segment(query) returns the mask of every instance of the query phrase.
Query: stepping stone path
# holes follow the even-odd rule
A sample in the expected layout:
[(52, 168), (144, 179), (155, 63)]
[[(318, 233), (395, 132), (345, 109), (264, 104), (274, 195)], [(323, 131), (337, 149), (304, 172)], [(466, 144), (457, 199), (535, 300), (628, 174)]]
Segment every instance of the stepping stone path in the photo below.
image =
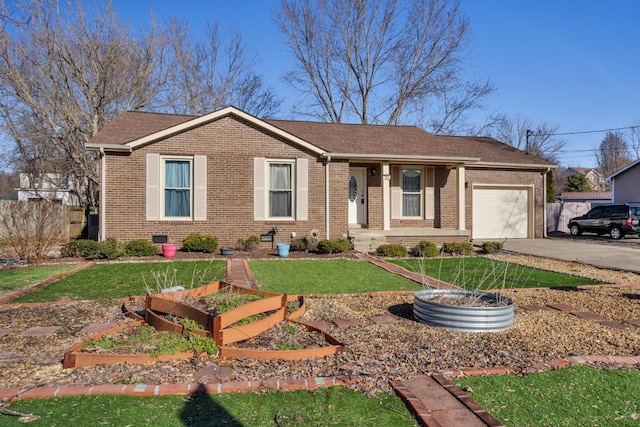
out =
[(33, 327), (28, 329), (20, 334), (18, 335), (22, 337), (33, 336), (46, 336), (51, 335), (61, 327), (57, 326), (51, 326), (49, 327)]
[(599, 314), (587, 311), (581, 311), (567, 304), (551, 304), (547, 305), (529, 305), (517, 306), (520, 308), (529, 311), (552, 310), (568, 313), (583, 320), (592, 321), (601, 325), (617, 329), (626, 329), (632, 327), (640, 328), (640, 319), (625, 320), (624, 323), (610, 320)]

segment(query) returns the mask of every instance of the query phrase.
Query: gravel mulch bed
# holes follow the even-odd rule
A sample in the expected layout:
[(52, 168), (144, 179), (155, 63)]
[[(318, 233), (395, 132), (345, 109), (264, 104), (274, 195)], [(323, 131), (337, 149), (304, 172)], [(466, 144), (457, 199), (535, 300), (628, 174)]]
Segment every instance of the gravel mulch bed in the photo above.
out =
[[(85, 337), (78, 331), (88, 323), (123, 323), (128, 321), (121, 315), (119, 303), (86, 302), (63, 305), (0, 309), (0, 328), (12, 328), (12, 332), (0, 339), (0, 364), (3, 368), (0, 387), (16, 387), (144, 383), (149, 384), (302, 378), (341, 375), (360, 375), (369, 379), (355, 386), (368, 393), (390, 392), (389, 379), (403, 380), (416, 375), (464, 367), (488, 367), (507, 366), (522, 370), (534, 364), (572, 355), (640, 355), (640, 328), (616, 329), (554, 310), (528, 311), (517, 307), (514, 326), (507, 331), (495, 333), (463, 333), (434, 328), (418, 323), (412, 319), (413, 295), (361, 296), (345, 298), (318, 297), (309, 299), (307, 312), (302, 320), (327, 321), (330, 325), (329, 333), (346, 344), (345, 352), (327, 358), (298, 361), (270, 361), (223, 359), (212, 357), (196, 357), (190, 360), (162, 363), (150, 366), (99, 366), (63, 370), (61, 363), (64, 352)], [(583, 290), (537, 289), (506, 291), (518, 306), (531, 305), (567, 304), (579, 310), (596, 313), (612, 321), (621, 322), (640, 318), (640, 275), (603, 269), (578, 264), (525, 256), (497, 255), (494, 258), (613, 283), (628, 283), (628, 287), (593, 286)], [(32, 326), (53, 326), (61, 326), (51, 337), (18, 337), (20, 333)], [(346, 318), (360, 319), (362, 325), (339, 329), (331, 321)], [(368, 319), (372, 316), (393, 316), (396, 323), (377, 325)], [(280, 339), (277, 335), (289, 333), (283, 328), (272, 332), (272, 341)], [(229, 377), (215, 378), (217, 371), (228, 373)]]

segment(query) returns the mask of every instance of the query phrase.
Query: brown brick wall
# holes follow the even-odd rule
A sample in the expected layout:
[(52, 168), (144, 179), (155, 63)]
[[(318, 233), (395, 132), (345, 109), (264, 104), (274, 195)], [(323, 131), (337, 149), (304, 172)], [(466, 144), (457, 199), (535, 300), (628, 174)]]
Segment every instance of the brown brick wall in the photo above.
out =
[[(125, 241), (140, 238), (151, 239), (153, 235), (167, 235), (170, 242), (179, 243), (189, 233), (196, 232), (216, 235), (223, 246), (235, 246), (237, 239), (266, 233), (275, 225), (270, 221), (253, 221), (253, 159), (257, 157), (290, 159), (307, 158), (309, 163), (308, 221), (278, 221), (279, 229), (277, 240), (281, 242), (289, 241), (292, 231), (299, 236), (309, 235), (312, 230), (319, 229), (321, 238), (338, 238), (348, 235), (348, 192), (349, 162), (342, 160), (329, 162), (329, 218), (330, 236), (325, 236), (326, 217), (325, 204), (326, 167), (315, 155), (248, 123), (232, 117), (226, 117), (138, 149), (131, 153), (108, 153), (106, 160), (106, 236)], [(207, 219), (203, 221), (146, 221), (146, 157), (147, 153), (158, 153), (162, 155), (203, 155), (207, 157)], [(435, 172), (435, 220), (392, 220), (392, 228), (457, 228), (456, 170), (437, 165)], [(467, 168), (466, 179), (476, 184), (535, 184), (535, 237), (543, 237), (543, 178), (540, 172), (477, 169)], [(376, 229), (383, 227), (382, 200), (382, 177), (380, 164), (362, 163), (351, 166), (367, 167), (368, 197), (368, 227)], [(465, 190), (466, 204), (466, 226), (469, 231), (472, 226), (472, 189)]]
[[(313, 154), (302, 151), (289, 143), (237, 119), (227, 117), (136, 150), (130, 154), (108, 154), (106, 161), (107, 180), (106, 189), (106, 235), (124, 241), (140, 238), (151, 239), (153, 235), (167, 235), (170, 242), (179, 243), (188, 234), (194, 232), (217, 235), (221, 245), (235, 246), (237, 239), (268, 232), (274, 225), (268, 221), (253, 221), (253, 159), (257, 157), (291, 159), (304, 158), (309, 159), (309, 203), (308, 220), (281, 222), (277, 241), (290, 241), (290, 235), (293, 231), (299, 236), (309, 235), (311, 230), (318, 229), (322, 238), (325, 234), (325, 167)], [(207, 221), (146, 221), (146, 157), (147, 153), (158, 153), (162, 155), (203, 155), (207, 157)], [(348, 162), (331, 162), (330, 167), (330, 188), (333, 199), (330, 204), (330, 238), (340, 237), (348, 231), (348, 213), (342, 204), (347, 198)]]

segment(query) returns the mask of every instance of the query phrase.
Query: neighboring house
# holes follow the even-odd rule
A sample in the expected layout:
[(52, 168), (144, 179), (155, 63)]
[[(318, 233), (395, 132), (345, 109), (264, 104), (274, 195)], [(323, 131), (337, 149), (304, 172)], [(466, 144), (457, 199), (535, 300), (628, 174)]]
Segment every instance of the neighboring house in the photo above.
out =
[(640, 181), (640, 158), (610, 175), (606, 179), (612, 183), (612, 198), (614, 203), (635, 202), (640, 202), (640, 187), (638, 184)]
[(28, 173), (20, 172), (20, 187), (16, 189), (19, 201), (42, 200), (46, 200), (69, 206), (80, 206), (82, 203), (76, 192), (72, 191), (69, 180), (58, 173)]
[(589, 203), (594, 206), (602, 204), (612, 203), (611, 191), (594, 191), (592, 192), (563, 192), (559, 197), (560, 202), (576, 202)]
[(235, 245), (237, 239), (254, 235), (263, 237), (276, 228), (277, 242), (288, 242), (294, 232), (297, 237), (316, 235), (320, 238), (352, 237), (360, 247), (385, 242), (412, 245), (424, 239), (438, 243), (474, 239), (541, 238), (544, 234), (545, 174), (553, 164), (490, 138), (437, 136), (412, 126), (395, 126), (323, 123), (258, 119), (232, 106), (200, 117), (137, 112), (128, 112), (118, 116), (85, 146), (99, 153), (102, 184), (100, 198), (100, 239), (111, 237), (124, 241), (141, 238), (179, 243), (189, 233), (196, 232), (217, 235), (221, 245)]
[(592, 168), (574, 167), (567, 168), (568, 175), (572, 175), (576, 174), (585, 176), (591, 182), (594, 191), (605, 191), (609, 190), (606, 183), (605, 178), (602, 173), (597, 170)]

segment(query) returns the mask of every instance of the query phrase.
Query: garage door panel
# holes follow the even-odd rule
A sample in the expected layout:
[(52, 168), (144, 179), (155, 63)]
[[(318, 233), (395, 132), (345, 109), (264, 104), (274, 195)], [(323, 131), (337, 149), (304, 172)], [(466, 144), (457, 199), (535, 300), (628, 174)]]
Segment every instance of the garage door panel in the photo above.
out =
[(473, 193), (473, 239), (482, 239), (528, 238), (529, 226), (529, 188), (474, 188)]

